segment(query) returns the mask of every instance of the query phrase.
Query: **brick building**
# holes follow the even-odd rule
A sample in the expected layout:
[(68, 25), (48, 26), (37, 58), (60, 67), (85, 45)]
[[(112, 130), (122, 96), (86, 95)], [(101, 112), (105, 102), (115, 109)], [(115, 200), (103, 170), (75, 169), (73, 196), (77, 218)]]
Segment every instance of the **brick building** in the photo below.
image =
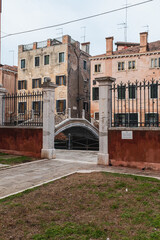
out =
[[(120, 103), (124, 104), (128, 101), (132, 100), (133, 104), (136, 98), (138, 103), (140, 102), (140, 96), (136, 96), (135, 89), (135, 85), (136, 81), (139, 83), (145, 79), (146, 81), (151, 83), (152, 80), (159, 80), (160, 74), (160, 41), (148, 43), (148, 32), (140, 33), (140, 43), (135, 43), (117, 42), (116, 44), (117, 48), (115, 52), (113, 49), (113, 37), (106, 38), (106, 53), (101, 55), (94, 56), (90, 58), (91, 62), (91, 118), (98, 120), (99, 118), (99, 91), (98, 84), (94, 79), (98, 77), (109, 76), (116, 78), (116, 85), (121, 84), (119, 83), (125, 84), (129, 81), (133, 86), (133, 90), (134, 92), (132, 97), (126, 93), (124, 88), (119, 87), (118, 91), (117, 98), (122, 100)], [(158, 90), (156, 84), (151, 84), (150, 88), (146, 94), (146, 99), (151, 100), (150, 112), (155, 101), (157, 97), (158, 100)], [(157, 118), (156, 114), (149, 113), (145, 113), (143, 118)], [(132, 117), (135, 117), (137, 122), (138, 122), (139, 115), (137, 111)], [(118, 116), (125, 117), (128, 113), (128, 109), (124, 109), (126, 113), (120, 114), (125, 116)], [(123, 100), (127, 101), (123, 103)], [(137, 109), (132, 109), (135, 111)], [(139, 105), (136, 106), (139, 108)], [(142, 120), (145, 121), (145, 119)]]
[[(55, 108), (56, 115), (61, 116), (65, 118), (68, 108), (71, 108), (71, 117), (82, 117), (82, 109), (85, 109), (87, 117), (90, 111), (89, 106), (90, 90), (89, 77), (90, 73), (89, 50), (90, 43), (83, 43), (80, 50), (80, 44), (78, 41), (74, 41), (69, 35), (66, 35), (61, 38), (57, 39), (48, 39), (47, 41), (39, 42), (35, 42), (31, 44), (27, 45), (20, 45), (18, 51), (18, 83), (17, 87), (19, 93), (30, 92), (35, 91), (33, 92), (42, 91), (41, 85), (47, 77), (50, 77), (52, 82), (54, 82), (58, 86), (55, 93), (56, 105), (56, 110)], [(32, 105), (33, 110), (37, 110), (41, 107), (41, 103), (37, 101), (37, 102)], [(21, 103), (21, 112), (27, 110), (27, 103)]]
[(7, 92), (11, 94), (15, 94), (17, 89), (18, 70), (19, 69), (15, 66), (13, 66), (3, 65), (1, 63), (0, 68), (0, 84), (2, 84), (5, 89), (6, 87)]

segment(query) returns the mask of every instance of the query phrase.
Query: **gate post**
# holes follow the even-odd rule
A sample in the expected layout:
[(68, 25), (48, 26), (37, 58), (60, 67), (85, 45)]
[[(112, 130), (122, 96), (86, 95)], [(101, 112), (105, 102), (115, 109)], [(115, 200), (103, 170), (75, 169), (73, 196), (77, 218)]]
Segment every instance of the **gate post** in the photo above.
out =
[(102, 77), (94, 79), (99, 83), (99, 147), (98, 160), (98, 164), (105, 165), (109, 165), (109, 161), (108, 142), (108, 129), (111, 125), (111, 105), (112, 101), (111, 96), (111, 91), (112, 83), (117, 79), (110, 77)]
[(55, 118), (54, 120), (55, 114), (55, 89), (57, 86), (53, 83), (52, 83), (50, 78), (47, 78), (47, 81), (42, 84), (43, 92), (43, 148), (41, 151), (41, 157), (43, 158), (52, 159), (56, 157), (55, 153), (54, 144), (55, 126)]
[(0, 125), (3, 125), (5, 118), (5, 101), (3, 101), (3, 98), (7, 92), (8, 91), (4, 88), (2, 87), (4, 86), (0, 85)]

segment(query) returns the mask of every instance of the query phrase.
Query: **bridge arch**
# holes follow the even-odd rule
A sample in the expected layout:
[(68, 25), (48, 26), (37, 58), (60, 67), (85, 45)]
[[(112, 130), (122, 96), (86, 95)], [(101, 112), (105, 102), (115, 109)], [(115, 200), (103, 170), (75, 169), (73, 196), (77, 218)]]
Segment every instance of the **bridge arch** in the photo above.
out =
[(88, 120), (84, 119), (67, 119), (55, 126), (55, 136), (58, 136), (61, 132), (66, 138), (66, 142), (65, 140), (57, 142), (55, 140), (55, 146), (59, 146), (57, 145), (63, 143), (64, 147), (65, 149), (65, 147), (68, 149), (79, 149), (86, 150), (84, 149), (91, 150), (98, 150), (99, 146), (99, 133), (98, 129), (91, 124)]

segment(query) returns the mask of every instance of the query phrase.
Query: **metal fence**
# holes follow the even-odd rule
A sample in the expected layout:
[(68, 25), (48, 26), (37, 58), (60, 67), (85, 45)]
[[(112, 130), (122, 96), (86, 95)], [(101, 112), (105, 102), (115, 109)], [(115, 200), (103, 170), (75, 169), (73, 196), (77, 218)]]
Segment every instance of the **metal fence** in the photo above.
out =
[(148, 82), (144, 80), (143, 82), (138, 82), (132, 83), (128, 82), (127, 84), (113, 84), (111, 91), (112, 105), (111, 127), (159, 127), (160, 125), (160, 85), (159, 81), (155, 81), (153, 80)]
[(43, 126), (43, 92), (37, 93), (32, 92), (34, 93), (12, 94), (6, 94), (3, 98), (3, 125), (10, 126)]

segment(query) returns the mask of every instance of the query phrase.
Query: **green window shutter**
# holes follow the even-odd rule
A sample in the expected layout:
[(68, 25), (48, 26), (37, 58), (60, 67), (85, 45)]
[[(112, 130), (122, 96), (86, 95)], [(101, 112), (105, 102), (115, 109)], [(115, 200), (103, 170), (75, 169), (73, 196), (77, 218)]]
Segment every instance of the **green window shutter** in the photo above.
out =
[(63, 113), (66, 109), (66, 100), (64, 100), (63, 103)]
[(27, 80), (25, 80), (25, 88), (27, 91)]
[(93, 95), (92, 99), (95, 100), (95, 88), (92, 88), (92, 95)]
[(64, 74), (63, 79), (63, 85), (66, 85), (66, 76)]
[(59, 76), (56, 76), (56, 84), (59, 85)]
[(26, 111), (27, 107), (27, 103), (25, 101), (24, 103), (24, 113)]
[(18, 81), (18, 90), (21, 90), (21, 81)]
[(59, 100), (56, 100), (56, 111), (59, 112)]
[(39, 80), (39, 88), (41, 88), (41, 77)]
[(34, 79), (32, 79), (32, 89), (35, 88)]

